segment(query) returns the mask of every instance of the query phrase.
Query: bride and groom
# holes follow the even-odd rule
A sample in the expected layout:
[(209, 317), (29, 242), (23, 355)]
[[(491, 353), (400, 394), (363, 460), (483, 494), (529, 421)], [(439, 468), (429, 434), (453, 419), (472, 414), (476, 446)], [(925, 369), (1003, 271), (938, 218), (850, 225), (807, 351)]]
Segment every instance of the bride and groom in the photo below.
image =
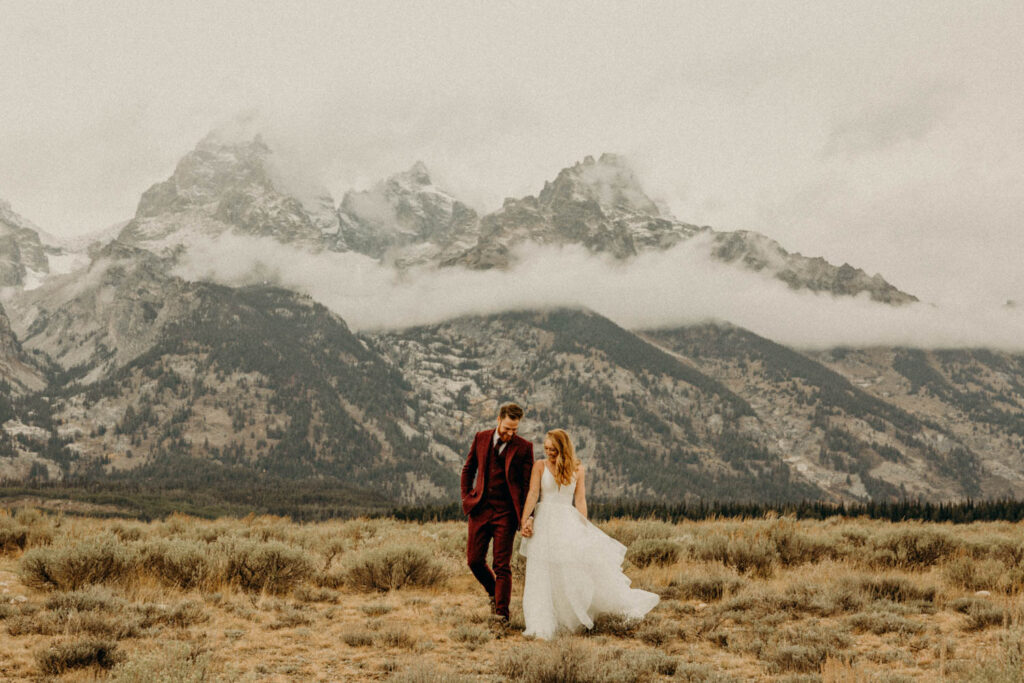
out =
[[(490, 596), (492, 612), (507, 623), (511, 591), (511, 561), (516, 530), (523, 536), (519, 552), (527, 558), (523, 600), (525, 634), (550, 640), (558, 631), (592, 627), (595, 616), (610, 612), (640, 619), (658, 603), (658, 595), (630, 587), (630, 581), (620, 570), (627, 549), (586, 519), (585, 472), (575, 455), (570, 438), (563, 429), (549, 431), (544, 441), (545, 458), (534, 462), (533, 445), (516, 434), (524, 411), (513, 402), (500, 407), (496, 428), (477, 433), (461, 474), (462, 507), (468, 518), (467, 559), (471, 571)], [(493, 541), (493, 569), (487, 563), (487, 550)]]

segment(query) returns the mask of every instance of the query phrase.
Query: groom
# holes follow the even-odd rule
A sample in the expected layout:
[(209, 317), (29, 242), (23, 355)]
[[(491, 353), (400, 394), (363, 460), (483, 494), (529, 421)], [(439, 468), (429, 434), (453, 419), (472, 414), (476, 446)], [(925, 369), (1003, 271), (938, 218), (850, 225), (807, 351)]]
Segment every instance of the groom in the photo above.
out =
[[(524, 410), (513, 402), (500, 407), (496, 428), (477, 432), (461, 474), (461, 496), (463, 510), (468, 517), (467, 562), (474, 575), (491, 597), (491, 611), (504, 621), (508, 621), (511, 592), (511, 575), (510, 564), (514, 539), (528, 492), (534, 458), (532, 444), (516, 435)], [(493, 572), (486, 562), (488, 546), (493, 539)]]

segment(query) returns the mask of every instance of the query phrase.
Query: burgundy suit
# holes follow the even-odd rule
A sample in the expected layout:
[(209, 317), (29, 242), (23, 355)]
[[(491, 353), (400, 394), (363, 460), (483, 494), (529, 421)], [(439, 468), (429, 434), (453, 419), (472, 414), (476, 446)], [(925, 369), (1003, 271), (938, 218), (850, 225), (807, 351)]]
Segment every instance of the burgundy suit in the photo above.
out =
[[(534, 459), (532, 443), (514, 435), (499, 455), (492, 446), (495, 430), (489, 429), (476, 434), (461, 475), (461, 494), (463, 510), (468, 516), (467, 560), (469, 567), (488, 593), (493, 596), (497, 614), (507, 617), (511, 593), (511, 574), (510, 565), (514, 540), (528, 492)], [(486, 564), (487, 551), (493, 538), (493, 570)]]

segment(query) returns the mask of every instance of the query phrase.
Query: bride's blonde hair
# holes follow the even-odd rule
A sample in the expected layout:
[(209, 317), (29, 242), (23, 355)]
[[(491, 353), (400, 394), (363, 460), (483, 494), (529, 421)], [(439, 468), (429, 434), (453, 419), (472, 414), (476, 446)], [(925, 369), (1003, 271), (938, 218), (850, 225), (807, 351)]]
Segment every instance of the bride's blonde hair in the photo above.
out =
[(567, 432), (561, 429), (555, 429), (547, 432), (546, 437), (552, 441), (558, 453), (554, 461), (554, 478), (559, 485), (566, 485), (570, 484), (579, 465), (572, 442)]

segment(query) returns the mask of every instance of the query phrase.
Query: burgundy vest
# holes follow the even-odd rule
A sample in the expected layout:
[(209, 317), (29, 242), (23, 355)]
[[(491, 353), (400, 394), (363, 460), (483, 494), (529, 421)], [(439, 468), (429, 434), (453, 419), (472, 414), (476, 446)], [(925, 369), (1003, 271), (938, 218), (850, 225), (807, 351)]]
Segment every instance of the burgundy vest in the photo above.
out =
[[(488, 451), (487, 465), (485, 473), (485, 483), (482, 501), (483, 506), (497, 513), (514, 512), (514, 507), (506, 477), (505, 468), (505, 451), (499, 453), (493, 443)], [(511, 445), (505, 444), (506, 451)], [(499, 439), (498, 444), (502, 444)]]

